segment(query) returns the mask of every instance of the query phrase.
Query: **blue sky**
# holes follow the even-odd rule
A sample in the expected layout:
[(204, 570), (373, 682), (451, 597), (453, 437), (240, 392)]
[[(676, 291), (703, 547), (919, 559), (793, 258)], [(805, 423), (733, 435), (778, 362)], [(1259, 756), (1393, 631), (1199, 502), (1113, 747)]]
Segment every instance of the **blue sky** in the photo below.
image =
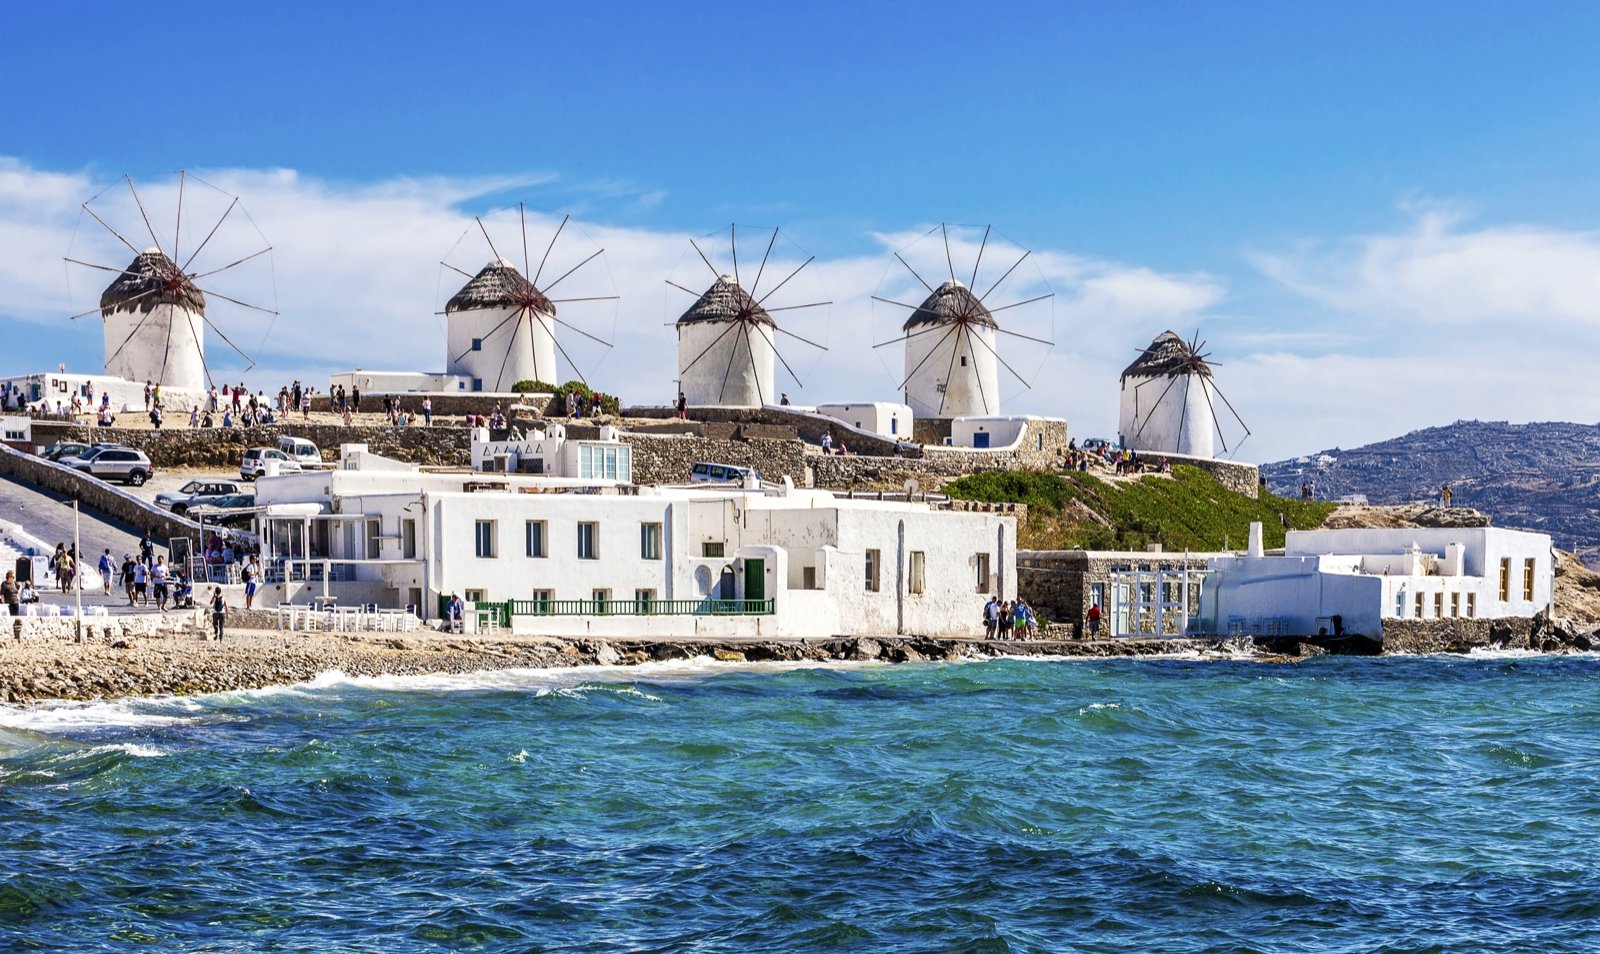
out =
[[(1119, 366), (1164, 326), (1209, 338), (1223, 363), (1222, 387), (1252, 403), (1253, 457), (1303, 452), (1469, 416), (1522, 419), (1600, 414), (1548, 382), (1497, 377), (1497, 393), (1465, 401), (1407, 400), (1406, 374), (1435, 392), (1482, 365), (1545, 363), (1527, 340), (1557, 312), (1561, 327), (1588, 336), (1585, 270), (1594, 264), (1600, 137), (1600, 8), (1592, 4), (831, 4), (481, 4), (463, 12), (420, 4), (177, 5), (152, 9), (114, 4), (11, 8), (3, 80), (0, 144), (20, 193), (0, 193), (0, 212), (24, 218), (38, 177), (67, 177), (65, 212), (126, 171), (142, 181), (182, 168), (219, 171), (253, 211), (274, 201), (369, 198), (417, 183), (449, 183), (450, 209), (469, 214), (523, 201), (674, 245), (731, 221), (776, 225), (821, 259), (882, 263), (890, 240), (935, 222), (994, 223), (1014, 240), (1084, 266), (1046, 276), (1062, 295), (1054, 315), (1060, 378), (1079, 383), (1017, 405), (1107, 429)], [(1117, 284), (1155, 275), (1196, 292), (1162, 311), (1166, 291), (1073, 310), (1094, 296), (1072, 286), (1090, 273)], [(0, 323), (60, 324), (46, 294), (0, 272)], [(1341, 413), (1283, 395), (1308, 383), (1376, 392)], [(32, 339), (26, 359), (53, 364), (56, 350), (95, 357), (93, 334)], [(431, 289), (453, 233), (418, 238), (416, 262)], [(262, 365), (284, 369), (308, 350), (338, 366), (355, 360), (317, 347), (270, 347)], [(1503, 262), (1526, 287), (1471, 287)], [(293, 170), (294, 187), (262, 189), (268, 170)], [(297, 275), (277, 270), (287, 321)], [(832, 340), (845, 341), (854, 312), (835, 310)], [(422, 341), (414, 363), (437, 365), (438, 342)], [(359, 301), (317, 320), (355, 322)], [(293, 232), (262, 227), (280, 251)], [(396, 220), (376, 216), (369, 228), (393, 234)], [(620, 321), (645, 322), (630, 300)]]

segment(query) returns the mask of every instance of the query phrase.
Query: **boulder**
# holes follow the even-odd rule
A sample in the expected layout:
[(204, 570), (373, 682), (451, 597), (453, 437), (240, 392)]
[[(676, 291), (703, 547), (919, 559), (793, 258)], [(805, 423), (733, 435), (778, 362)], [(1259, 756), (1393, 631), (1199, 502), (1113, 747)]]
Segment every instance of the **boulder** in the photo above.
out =
[(861, 637), (854, 642), (852, 658), (871, 660), (879, 658), (882, 653), (882, 647), (876, 640), (866, 637)]

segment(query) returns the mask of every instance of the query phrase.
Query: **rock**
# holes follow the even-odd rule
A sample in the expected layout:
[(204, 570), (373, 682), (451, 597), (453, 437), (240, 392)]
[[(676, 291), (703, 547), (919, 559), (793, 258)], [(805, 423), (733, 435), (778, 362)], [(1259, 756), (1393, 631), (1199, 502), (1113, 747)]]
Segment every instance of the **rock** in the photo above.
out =
[(615, 665), (621, 662), (622, 658), (620, 653), (608, 643), (600, 642), (594, 652), (596, 662), (601, 665)]
[(729, 649), (716, 649), (713, 654), (716, 660), (724, 662), (746, 662), (746, 655), (742, 652)]
[(855, 641), (853, 649), (853, 658), (870, 660), (879, 658), (882, 653), (882, 647), (877, 641), (867, 637), (861, 637)]
[(130, 648), (130, 644), (125, 640), (117, 640), (111, 644), (111, 648), (116, 649), (126, 649)]
[(652, 648), (652, 657), (658, 661), (689, 658), (689, 653), (683, 646), (675, 644), (658, 644)]

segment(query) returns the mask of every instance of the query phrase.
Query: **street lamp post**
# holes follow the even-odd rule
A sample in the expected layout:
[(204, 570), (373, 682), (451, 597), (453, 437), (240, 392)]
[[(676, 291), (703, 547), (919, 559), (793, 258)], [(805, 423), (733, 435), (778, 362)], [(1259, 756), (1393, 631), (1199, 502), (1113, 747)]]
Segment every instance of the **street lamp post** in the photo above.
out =
[(84, 561), (81, 540), (79, 514), (79, 498), (73, 497), (74, 519), (74, 550), (75, 556), (73, 578), (76, 604), (75, 617), (75, 641), (81, 644), (83, 640), (83, 622), (82, 585)]

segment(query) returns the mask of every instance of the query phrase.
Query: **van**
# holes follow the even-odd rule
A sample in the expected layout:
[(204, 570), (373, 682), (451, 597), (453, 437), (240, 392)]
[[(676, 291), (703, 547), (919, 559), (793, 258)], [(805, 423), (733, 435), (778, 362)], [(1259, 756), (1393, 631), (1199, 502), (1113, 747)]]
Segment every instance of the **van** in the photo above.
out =
[(692, 465), (690, 478), (692, 482), (729, 483), (743, 484), (750, 477), (754, 477), (759, 483), (760, 477), (754, 468), (737, 465), (706, 462), (700, 462)]
[(303, 469), (315, 469), (322, 468), (324, 464), (321, 452), (315, 444), (307, 439), (289, 436), (283, 436), (278, 439), (276, 447), (290, 459), (300, 464)]

